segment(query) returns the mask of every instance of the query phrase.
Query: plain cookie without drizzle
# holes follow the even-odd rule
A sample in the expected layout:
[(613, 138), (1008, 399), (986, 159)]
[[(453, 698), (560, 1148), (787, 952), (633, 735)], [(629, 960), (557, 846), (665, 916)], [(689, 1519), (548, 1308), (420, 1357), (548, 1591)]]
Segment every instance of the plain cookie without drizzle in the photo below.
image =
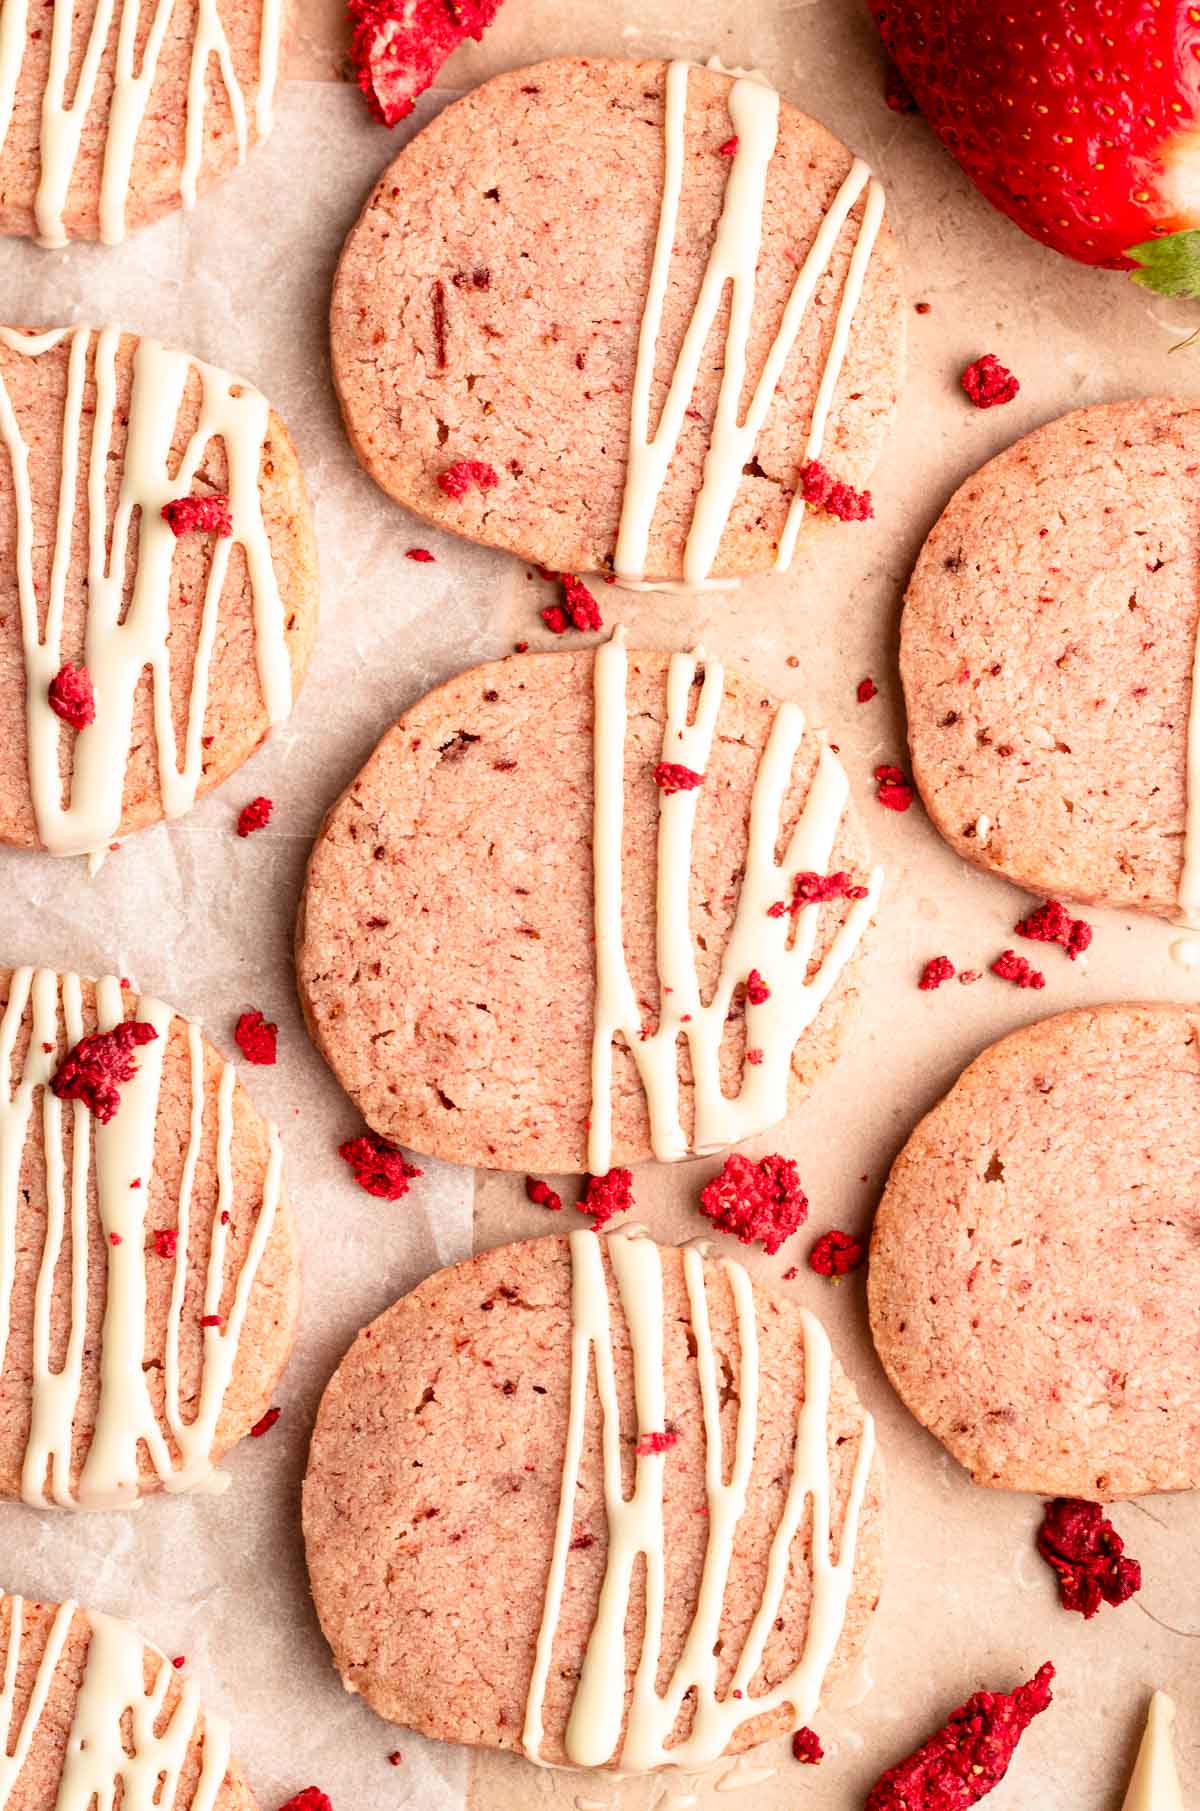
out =
[(901, 629), (901, 665), (915, 778), (931, 818), (957, 853), (1036, 892), (1175, 917), (1183, 859), (1188, 721), (1200, 610), (1200, 408), (1154, 397), (1079, 410), (1028, 434), (966, 481), (952, 498), (922, 550), (907, 593)]
[[(495, 77), (446, 109), (408, 145), (379, 181), (343, 250), (331, 306), (334, 376), (358, 459), (390, 495), (432, 523), (560, 571), (605, 571), (614, 554), (629, 440), (630, 401), (664, 183), (664, 63), (575, 58), (555, 60)], [(740, 487), (714, 570), (719, 575), (770, 568), (792, 495), (862, 208), (860, 201), (836, 243)], [(747, 378), (757, 381), (794, 279), (851, 164), (851, 154), (824, 127), (784, 102), (770, 171)], [(838, 478), (862, 486), (878, 459), (903, 372), (903, 328), (895, 246), (885, 224), (870, 262), (820, 457)], [(651, 408), (651, 431), (698, 292), (730, 170), (729, 76), (697, 67), (689, 75), (684, 182)], [(644, 574), (650, 579), (678, 579), (721, 377), (727, 308), (721, 308), (708, 342), (682, 437), (655, 516)], [(437, 476), (462, 459), (490, 463), (499, 484), (454, 501), (439, 490)]]
[(872, 1330), (882, 1363), (906, 1405), (981, 1485), (1106, 1501), (1200, 1484), (1200, 1015), (1175, 1005), (1121, 1005), (1067, 1012), (1016, 1032), (984, 1051), (913, 1133), (894, 1166), (876, 1218), (868, 1280)]

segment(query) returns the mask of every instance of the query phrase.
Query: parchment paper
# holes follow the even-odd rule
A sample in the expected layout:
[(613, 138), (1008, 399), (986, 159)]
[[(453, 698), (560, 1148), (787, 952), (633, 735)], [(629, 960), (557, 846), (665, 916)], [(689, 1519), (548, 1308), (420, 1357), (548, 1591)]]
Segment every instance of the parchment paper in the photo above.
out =
[[(1057, 1609), (1051, 1578), (1032, 1548), (1036, 1500), (976, 1489), (893, 1398), (869, 1346), (862, 1279), (778, 1281), (808, 1247), (754, 1265), (823, 1315), (841, 1358), (877, 1417), (889, 1476), (889, 1565), (867, 1667), (817, 1721), (829, 1758), (816, 1770), (793, 1764), (784, 1744), (700, 1782), (585, 1780), (434, 1745), (383, 1724), (341, 1691), (307, 1599), (296, 1506), (307, 1438), (319, 1391), (358, 1327), (422, 1276), (477, 1246), (554, 1228), (510, 1180), (433, 1165), (406, 1204), (376, 1204), (350, 1186), (334, 1153), (355, 1117), (305, 1038), (294, 999), (289, 940), (306, 851), (324, 810), (398, 712), (441, 678), (525, 640), (548, 645), (535, 611), (547, 598), (521, 566), (419, 527), (385, 499), (351, 460), (329, 383), (325, 319), (333, 264), (371, 182), (407, 135), (452, 96), (442, 87), (393, 135), (374, 125), (342, 74), (341, 0), (303, 0), (302, 28), (273, 139), (192, 217), (176, 216), (114, 250), (0, 244), (0, 315), (28, 323), (116, 319), (230, 367), (263, 387), (297, 436), (315, 503), (322, 570), (322, 633), (308, 683), (291, 722), (238, 778), (179, 824), (138, 836), (89, 884), (82, 864), (2, 855), (0, 958), (126, 972), (198, 1017), (226, 1047), (236, 1011), (252, 1003), (280, 1022), (280, 1065), (248, 1076), (256, 1101), (279, 1118), (306, 1245), (306, 1313), (275, 1431), (230, 1457), (233, 1486), (223, 1499), (152, 1501), (134, 1518), (68, 1518), (0, 1508), (0, 1579), (8, 1589), (67, 1595), (132, 1616), (171, 1653), (184, 1652), (208, 1699), (233, 1717), (236, 1748), (266, 1811), (307, 1782), (323, 1785), (338, 1811), (359, 1805), (486, 1811), (641, 1811), (653, 1804), (857, 1811), (871, 1782), (976, 1687), (1010, 1685), (1048, 1658), (1060, 1669), (1054, 1708), (1030, 1729), (1010, 1776), (987, 1803), (998, 1811), (1118, 1811), (1150, 1687), (1178, 1697), (1185, 1797), (1200, 1807), (1200, 1497), (1158, 1497), (1114, 1512), (1147, 1581), (1135, 1602), (1088, 1624)], [(1118, 278), (1067, 265), (992, 214), (917, 119), (888, 112), (867, 8), (847, 0), (509, 0), (483, 46), (466, 46), (445, 72), (456, 88), (551, 53), (691, 55), (756, 66), (869, 158), (885, 180), (912, 298), (932, 308), (910, 319), (910, 377), (900, 420), (875, 483), (876, 521), (829, 536), (785, 578), (747, 585), (734, 601), (599, 594), (607, 621), (626, 621), (632, 641), (679, 647), (694, 636), (808, 706), (837, 741), (887, 875), (868, 1000), (848, 1054), (804, 1110), (758, 1145), (796, 1155), (812, 1204), (810, 1229), (867, 1227), (890, 1161), (917, 1120), (980, 1048), (1020, 1023), (1086, 1001), (1193, 997), (1200, 983), (1170, 963), (1168, 927), (1100, 911), (1087, 964), (1045, 950), (1046, 991), (1026, 995), (994, 979), (923, 996), (914, 982), (931, 954), (981, 969), (1005, 946), (1025, 896), (954, 858), (915, 807), (901, 818), (872, 803), (871, 767), (903, 756), (903, 717), (894, 655), (900, 598), (917, 546), (956, 483), (1017, 434), (1076, 405), (1152, 391), (1200, 394), (1200, 353), (1168, 351), (1197, 321)], [(638, 1214), (663, 1239), (701, 1231), (694, 1202), (712, 1163), (637, 1173)], [(1014, 368), (1024, 387), (1011, 407), (976, 413), (956, 388), (961, 367), (989, 349)], [(243, 843), (231, 834), (237, 806), (261, 790), (278, 803), (271, 829)], [(853, 687), (869, 672), (881, 696), (860, 708)], [(435, 566), (404, 560), (414, 543), (436, 551)]]

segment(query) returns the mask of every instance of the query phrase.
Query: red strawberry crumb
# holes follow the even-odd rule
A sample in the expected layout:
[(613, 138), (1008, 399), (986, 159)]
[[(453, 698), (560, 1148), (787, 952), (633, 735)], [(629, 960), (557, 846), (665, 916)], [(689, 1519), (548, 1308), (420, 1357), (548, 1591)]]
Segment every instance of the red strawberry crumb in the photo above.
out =
[(526, 1176), (525, 1187), (527, 1197), (533, 1204), (545, 1207), (551, 1211), (560, 1211), (562, 1207), (561, 1196), (543, 1180), (530, 1176)]
[(79, 731), (92, 723), (96, 717), (94, 690), (87, 668), (65, 663), (50, 683), (48, 690), (48, 701), (53, 712), (72, 729)]
[(570, 1543), (569, 1551), (582, 1551), (587, 1550), (595, 1544), (595, 1536), (587, 1531), (573, 1537)]
[(865, 1256), (865, 1249), (862, 1243), (850, 1235), (839, 1230), (832, 1230), (822, 1235), (813, 1247), (808, 1260), (810, 1269), (819, 1275), (836, 1278), (846, 1275), (861, 1265)]
[(498, 12), (502, 0), (349, 0), (349, 17), (353, 32), (351, 50), (361, 89), (375, 118), (392, 127), (411, 112), (417, 97), (432, 84), (446, 58), (468, 37), (479, 40)]
[(463, 460), (457, 462), (438, 475), (437, 482), (443, 493), (453, 500), (462, 500), (473, 485), (484, 492), (498, 485), (499, 479), (494, 467), (485, 462), (476, 460)]
[(654, 768), (653, 775), (656, 786), (667, 795), (697, 788), (703, 783), (705, 775), (680, 764), (668, 762), (660, 762)]
[(789, 1269), (784, 1272), (782, 1280), (786, 1282), (794, 1280), (799, 1274), (799, 1267), (793, 1264)]
[(1070, 959), (1074, 960), (1090, 946), (1093, 938), (1093, 927), (1084, 920), (1072, 918), (1067, 909), (1059, 900), (1050, 899), (1016, 924), (1015, 933), (1030, 940), (1062, 945)]
[(632, 1172), (628, 1169), (610, 1169), (603, 1177), (587, 1176), (584, 1198), (577, 1205), (578, 1211), (593, 1215), (593, 1230), (598, 1230), (614, 1217), (632, 1210), (634, 1203), (632, 1188)]
[(858, 684), (856, 691), (856, 700), (860, 705), (869, 702), (877, 696), (878, 688), (872, 677), (866, 675)]
[(261, 1438), (273, 1428), (280, 1418), (281, 1410), (273, 1406), (267, 1410), (261, 1418), (252, 1427), (250, 1431), (250, 1438)]
[(169, 525), (177, 538), (192, 532), (212, 532), (223, 538), (233, 534), (233, 522), (229, 495), (216, 494), (207, 496), (188, 496), (169, 502), (162, 507), (161, 516)]
[(738, 1153), (731, 1153), (720, 1172), (700, 1193), (700, 1210), (718, 1229), (732, 1234), (745, 1245), (760, 1241), (767, 1255), (773, 1255), (807, 1218), (808, 1200), (800, 1184), (796, 1162), (773, 1153), (755, 1162)]
[(66, 1055), (50, 1082), (51, 1091), (60, 1099), (81, 1101), (101, 1124), (107, 1124), (115, 1115), (120, 1104), (119, 1086), (132, 1080), (136, 1072), (133, 1050), (159, 1037), (153, 1024), (126, 1020), (110, 1030), (85, 1036)]
[(798, 1762), (806, 1764), (818, 1764), (824, 1757), (823, 1747), (818, 1736), (811, 1728), (803, 1727), (794, 1733), (792, 1740), (792, 1757)]
[(421, 547), (413, 547), (406, 551), (406, 558), (416, 563), (436, 563), (436, 556), (428, 549)]
[(994, 354), (989, 353), (976, 360), (963, 371), (960, 381), (964, 390), (976, 408), (984, 409), (1010, 403), (1019, 392), (1020, 384), (1014, 374), (1001, 364)]
[(596, 601), (586, 584), (574, 574), (555, 574), (539, 568), (542, 577), (560, 578), (563, 586), (564, 598), (562, 603), (550, 606), (541, 611), (542, 620), (554, 634), (564, 634), (569, 626), (581, 632), (593, 632), (603, 628), (603, 621)]
[(1017, 955), (1013, 950), (1007, 949), (990, 965), (992, 973), (1023, 988), (1039, 990), (1045, 987), (1045, 976), (1041, 971), (1034, 969), (1025, 957)]
[(313, 1785), (304, 1789), (281, 1807), (279, 1811), (334, 1811), (331, 1802), (325, 1793)]
[(178, 1231), (174, 1229), (155, 1229), (153, 1236), (154, 1254), (161, 1259), (173, 1259), (177, 1256), (178, 1240)]
[(811, 871), (806, 871), (796, 875), (793, 881), (793, 892), (789, 910), (795, 914), (807, 906), (841, 898), (856, 900), (867, 898), (869, 890), (865, 885), (855, 882), (848, 871), (837, 871), (823, 876)]
[(885, 808), (899, 812), (906, 812), (914, 800), (913, 786), (898, 766), (883, 764), (874, 769), (874, 777), (877, 783), (877, 798)]
[(635, 1453), (638, 1457), (663, 1454), (677, 1444), (679, 1436), (675, 1430), (662, 1431), (651, 1431), (642, 1435), (635, 1448)]
[(395, 1767), (401, 1765), (403, 1760), (402, 1751), (396, 1750), (389, 1753), (387, 1758), (390, 1765)]
[(202, 1328), (219, 1328), (221, 1325), (221, 1315), (214, 1313), (200, 1316), (199, 1323)]
[(171, 1664), (174, 1669), (181, 1670), (186, 1663), (186, 1656), (180, 1655), (173, 1657)]
[(917, 986), (923, 991), (934, 991), (945, 982), (954, 978), (956, 972), (953, 962), (945, 955), (939, 955), (926, 962)]
[(739, 139), (738, 135), (733, 135), (722, 143), (718, 148), (718, 155), (731, 158), (736, 154), (739, 146)]
[(1045, 1504), (1045, 1515), (1037, 1536), (1037, 1550), (1058, 1576), (1060, 1602), (1064, 1608), (1081, 1613), (1086, 1620), (1095, 1615), (1103, 1603), (1118, 1607), (1141, 1589), (1142, 1577), (1140, 1563), (1124, 1556), (1124, 1541), (1104, 1514), (1101, 1504), (1075, 1498), (1058, 1498)]
[(369, 1194), (379, 1199), (398, 1200), (408, 1193), (411, 1181), (424, 1173), (408, 1161), (397, 1147), (373, 1132), (366, 1132), (340, 1145), (337, 1152), (350, 1168), (355, 1181)]
[(746, 981), (746, 998), (749, 1003), (756, 1006), (765, 1003), (771, 996), (771, 990), (765, 982), (757, 969), (752, 969)]
[(760, 1066), (764, 1059), (764, 1051), (760, 1048), (755, 1047), (747, 1050), (745, 1054), (745, 1061), (752, 1066)]
[(847, 522), (868, 520), (874, 515), (870, 491), (858, 491), (848, 484), (835, 478), (819, 461), (807, 461), (800, 469), (798, 484), (805, 502), (812, 508)]
[(122, 1236), (114, 1231), (109, 1233), (109, 1242), (113, 1247), (117, 1247), (123, 1243)]
[(1047, 1662), (1034, 1677), (1011, 1693), (980, 1691), (952, 1712), (945, 1726), (905, 1760), (885, 1772), (868, 1795), (863, 1811), (967, 1811), (1003, 1779), (1024, 1729), (1050, 1704), (1054, 1667)]
[(235, 1040), (246, 1061), (254, 1065), (267, 1066), (275, 1064), (277, 1057), (277, 1025), (264, 1019), (263, 1013), (256, 1009), (250, 1009), (243, 1012), (238, 1018), (234, 1034)]
[(264, 796), (258, 796), (241, 809), (237, 821), (237, 835), (243, 838), (267, 826), (273, 810), (273, 800)]

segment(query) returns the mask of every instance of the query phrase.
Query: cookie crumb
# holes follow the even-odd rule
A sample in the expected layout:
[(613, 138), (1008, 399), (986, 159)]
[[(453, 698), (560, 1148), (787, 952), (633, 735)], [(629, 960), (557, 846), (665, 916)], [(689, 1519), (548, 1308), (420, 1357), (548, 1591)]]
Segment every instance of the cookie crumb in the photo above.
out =
[(918, 983), (919, 989), (923, 991), (934, 991), (945, 982), (954, 978), (956, 971), (953, 962), (945, 955), (939, 955), (926, 962)]
[(960, 383), (975, 408), (985, 409), (1006, 404), (1012, 401), (1021, 389), (1016, 376), (1000, 363), (995, 354), (988, 353), (971, 363), (962, 373)]
[(834, 1278), (843, 1276), (858, 1268), (864, 1260), (865, 1248), (861, 1241), (840, 1230), (832, 1230), (820, 1236), (810, 1253), (808, 1261), (810, 1269), (819, 1275)]
[(177, 538), (192, 532), (211, 532), (224, 539), (233, 534), (233, 522), (229, 495), (214, 494), (207, 496), (189, 496), (177, 499), (162, 506), (161, 515)]
[(94, 690), (87, 667), (65, 663), (51, 681), (48, 690), (48, 701), (53, 712), (72, 729), (79, 731), (94, 722), (96, 716)]
[(366, 1132), (338, 1146), (338, 1154), (350, 1168), (355, 1182), (367, 1193), (377, 1198), (393, 1201), (403, 1198), (409, 1191), (411, 1180), (421, 1176), (423, 1171), (409, 1162), (397, 1147), (373, 1132)]
[(1115, 1607), (1129, 1600), (1142, 1586), (1140, 1562), (1124, 1556), (1124, 1542), (1098, 1503), (1076, 1498), (1058, 1498), (1046, 1503), (1044, 1517), (1036, 1538), (1038, 1552), (1057, 1574), (1060, 1604), (1090, 1620), (1105, 1602)]
[(260, 1010), (248, 1009), (240, 1015), (235, 1026), (234, 1040), (248, 1063), (253, 1065), (266, 1066), (275, 1065), (277, 1058), (277, 1024), (266, 1021)]
[(738, 1153), (729, 1154), (720, 1173), (703, 1188), (700, 1195), (700, 1212), (720, 1230), (732, 1234), (744, 1245), (760, 1242), (767, 1255), (774, 1255), (807, 1218), (809, 1202), (801, 1186), (795, 1162), (773, 1153), (755, 1162)]
[(109, 1124), (120, 1106), (120, 1085), (132, 1081), (137, 1069), (133, 1053), (135, 1049), (157, 1039), (159, 1033), (151, 1023), (125, 1020), (110, 1030), (85, 1036), (66, 1055), (50, 1082), (51, 1091), (59, 1099), (81, 1101), (101, 1124)]
[(244, 838), (265, 827), (269, 823), (273, 810), (273, 800), (268, 797), (260, 795), (243, 807), (239, 814), (236, 827), (238, 836)]

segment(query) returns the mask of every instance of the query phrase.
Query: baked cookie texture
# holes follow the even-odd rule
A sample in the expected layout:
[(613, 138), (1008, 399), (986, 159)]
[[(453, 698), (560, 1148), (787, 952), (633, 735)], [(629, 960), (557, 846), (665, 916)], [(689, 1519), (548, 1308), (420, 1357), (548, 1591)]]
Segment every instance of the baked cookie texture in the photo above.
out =
[[(361, 463), (390, 495), (429, 522), (551, 568), (573, 572), (608, 570), (614, 554), (629, 445), (630, 401), (664, 186), (665, 63), (576, 58), (555, 60), (493, 78), (446, 109), (405, 147), (377, 184), (343, 250), (331, 308), (333, 369), (349, 434)], [(719, 577), (771, 567), (797, 478), (862, 209), (861, 201), (837, 239), (737, 494), (713, 570)], [(759, 377), (800, 267), (853, 159), (825, 128), (784, 102), (768, 177), (745, 397)], [(904, 329), (895, 244), (885, 223), (875, 244), (820, 456), (837, 477), (861, 486), (876, 464), (902, 379)], [(730, 169), (729, 76), (699, 67), (689, 72), (683, 189), (649, 414), (652, 432), (702, 283)], [(709, 334), (681, 440), (661, 493), (647, 547), (645, 578), (676, 581), (709, 443), (723, 363), (727, 301)], [(467, 458), (490, 463), (500, 480), (494, 488), (450, 499), (437, 487), (439, 473)]]
[[(0, 1671), (11, 1681), (12, 1695), (0, 1695), (0, 1729), (7, 1711), (9, 1768), (28, 1718), (29, 1743), (15, 1772), (3, 1771), (6, 1811), (91, 1811), (96, 1792), (111, 1792), (116, 1779), (128, 1798), (131, 1777), (148, 1804), (160, 1771), (168, 1773), (168, 1783), (152, 1801), (164, 1811), (256, 1811), (256, 1800), (228, 1748), (228, 1734), (218, 1719), (206, 1716), (196, 1700), (194, 1687), (126, 1623), (89, 1613), (72, 1604), (54, 1605), (0, 1594)], [(129, 1713), (139, 1690), (162, 1706), (150, 1729), (131, 1726)], [(46, 1694), (40, 1716), (32, 1706), (40, 1676)], [(70, 1753), (80, 1737), (87, 1739), (80, 1755)]]
[(901, 663), (914, 775), (934, 824), (960, 855), (1037, 892), (1175, 917), (1183, 862), (1188, 721), (1200, 602), (1200, 408), (1171, 398), (1150, 398), (1081, 409), (1032, 432), (971, 476), (956, 493), (925, 543), (908, 590), (901, 629)]
[[(303, 1497), (305, 1540), (316, 1607), (343, 1680), (385, 1718), (438, 1738), (520, 1752), (559, 1512), (571, 1374), (572, 1260), (568, 1239), (552, 1236), (494, 1249), (432, 1276), (361, 1333), (327, 1387), (314, 1433)], [(760, 1397), (753, 1467), (723, 1600), (716, 1688), (724, 1697), (764, 1589), (768, 1550), (784, 1506), (807, 1372), (801, 1311), (755, 1287)], [(664, 1458), (665, 1616), (659, 1679), (664, 1690), (692, 1622), (707, 1544), (704, 1423), (682, 1250), (661, 1247), (666, 1421), (679, 1437)], [(609, 1553), (598, 1401), (593, 1375), (562, 1601), (546, 1684), (542, 1760), (565, 1761), (564, 1739)], [(866, 1478), (847, 1609), (827, 1683), (850, 1667), (862, 1650), (881, 1586), (883, 1478), (877, 1453)], [(804, 1649), (812, 1599), (811, 1529), (806, 1515), (803, 1536), (791, 1546), (784, 1593), (750, 1694), (758, 1697), (791, 1673)], [(724, 1267), (705, 1259), (703, 1276), (717, 1364), (721, 1437), (728, 1475), (741, 1389), (748, 1380)], [(827, 1432), (832, 1524), (838, 1544), (865, 1420), (856, 1396), (834, 1359)], [(609, 1274), (624, 1490), (633, 1488), (638, 1431), (629, 1330)], [(628, 1704), (645, 1621), (645, 1581), (636, 1567), (624, 1655), (606, 1686)], [(727, 1752), (737, 1752), (795, 1725), (788, 1704), (740, 1724)], [(680, 1715), (672, 1740), (688, 1735), (689, 1702)]]
[[(62, 548), (61, 662), (88, 665), (99, 686), (96, 651), (117, 646), (88, 573), (104, 535), (107, 556), (117, 509), (130, 519), (120, 610), (124, 622), (136, 593), (143, 622), (162, 612), (161, 682), (169, 685), (169, 743), (156, 736), (157, 679), (149, 666), (136, 675), (127, 727), (124, 714), (124, 676), (98, 691), (97, 721), (77, 736), (65, 725), (52, 726), (67, 809), (82, 797), (80, 829), (66, 831), (62, 850), (93, 848), (87, 836), (103, 819), (107, 839), (156, 822), (165, 812), (161, 770), (195, 761), (183, 805), (225, 781), (262, 744), (281, 709), (264, 695), (263, 666), (275, 671), (285, 711), (303, 681), (316, 635), (318, 608), (316, 554), (308, 500), (297, 453), (283, 421), (240, 381), (130, 335), (73, 330), (42, 336), (0, 342), (0, 386), (12, 413), (0, 440), (0, 841), (24, 847), (54, 846), (54, 836), (37, 821), (30, 763), (50, 676), (26, 660), (23, 617), (38, 610), (39, 634), (45, 637), (58, 531), (66, 419), (78, 461), (70, 533)], [(174, 536), (160, 518), (161, 506), (178, 493), (185, 454), (196, 464), (188, 495), (201, 497), (229, 491), (232, 455), (222, 437), (193, 446), (202, 406), (220, 406), (223, 387), (263, 424), (257, 490), (236, 513), (231, 541), (203, 531)], [(184, 361), (188, 366), (175, 422), (162, 430), (168, 455), (160, 464), (131, 456), (130, 419), (153, 443), (161, 425), (155, 418)], [(88, 492), (94, 435), (107, 431), (104, 523), (91, 521)], [(100, 771), (124, 756), (110, 816), (87, 807)], [(192, 710), (207, 601), (216, 611), (202, 712)], [(270, 558), (257, 580), (240, 534), (264, 531)], [(22, 536), (32, 531), (32, 600), (22, 579)], [(86, 341), (82, 383), (67, 403), (79, 335)], [(217, 598), (207, 599), (213, 560), (229, 555)], [(150, 521), (167, 542), (165, 565), (148, 553)], [(109, 406), (102, 406), (98, 388), (102, 372)], [(27, 463), (28, 495), (18, 485)]]
[[(210, 13), (157, 0), (139, 9), (132, 0), (116, 0), (105, 32), (102, 0), (70, 0), (51, 15), (33, 0), (6, 0), (13, 9), (11, 35), (0, 49), (0, 129), (0, 201), (0, 233), (36, 237), (54, 246), (76, 239), (120, 238), (183, 205), (185, 188), (193, 200), (233, 171), (250, 148), (271, 130), (273, 105), (298, 14), (296, 0), (217, 0)], [(70, 34), (66, 84), (51, 72), (56, 30)], [(81, 122), (62, 119), (63, 105), (79, 105), (85, 56), (94, 71)], [(194, 65), (202, 57), (209, 71), (195, 90), (204, 97), (202, 108), (192, 109), (189, 94)], [(136, 76), (150, 75), (144, 95), (135, 91)], [(122, 165), (122, 145), (131, 132), (127, 166)], [(223, 53), (222, 78), (215, 75), (217, 53)], [(78, 125), (78, 147), (74, 149), (72, 125)]]
[(1016, 1032), (984, 1051), (914, 1132), (894, 1166), (875, 1221), (868, 1279), (871, 1326), (880, 1358), (905, 1404), (981, 1485), (1107, 1500), (1200, 1485), (1200, 1212), (1195, 1181), (1200, 1157), (1200, 1016), (1190, 1008), (1166, 1004), (1110, 1006), (1067, 1012)]
[[(469, 671), (422, 699), (384, 736), (371, 758), (327, 816), (311, 856), (295, 935), (298, 984), (310, 1034), (367, 1122), (382, 1136), (451, 1161), (503, 1169), (577, 1172), (586, 1169), (596, 960), (593, 891), (593, 651), (516, 656)], [(702, 995), (709, 998), (734, 918), (746, 851), (750, 798), (777, 702), (751, 681), (729, 673), (711, 761), (698, 798), (690, 889), (691, 927)], [(660, 799), (653, 772), (662, 752), (669, 655), (630, 651), (627, 707), (622, 927), (631, 981), (651, 1023), (660, 1004), (656, 951), (656, 852)], [(791, 1057), (790, 1096), (795, 1105), (839, 1053), (858, 1004), (861, 942)], [(614, 1044), (613, 1163), (629, 1163), (652, 1155), (645, 1097), (629, 1048)], [(850, 806), (840, 819), (829, 867), (863, 877), (869, 867), (861, 825)], [(785, 839), (806, 800), (818, 759), (818, 738), (804, 735), (783, 807)], [(720, 1052), (724, 1090), (736, 1093), (747, 1046), (740, 994)], [(813, 962), (827, 955), (849, 906), (839, 899), (821, 907)], [(680, 1094), (685, 1127), (692, 1115), (692, 1081), (683, 1066)]]
[[(115, 1118), (103, 1128), (85, 1107), (56, 1102), (41, 1077), (55, 1073), (71, 1042), (62, 1015), (55, 1042), (49, 1016), (76, 978), (18, 971), (0, 974), (1, 1035), (12, 1039), (7, 1118), (0, 1144), (15, 1185), (0, 1192), (0, 1324), (7, 1314), (7, 1338), (0, 1350), (0, 1497), (108, 1508), (158, 1489), (181, 1489), (184, 1459), (168, 1419), (169, 1362), (174, 1364), (181, 1419), (192, 1425), (201, 1409), (214, 1418), (208, 1449), (189, 1454), (196, 1485), (212, 1484), (211, 1466), (250, 1430), (266, 1410), (294, 1343), (299, 1313), (300, 1273), (297, 1230), (285, 1194), (272, 1188), (272, 1133), (214, 1048), (177, 1015), (164, 1024), (164, 1035), (137, 1052), (139, 1069), (162, 1058), (155, 1111), (146, 1115), (153, 1160), (144, 1170), (115, 1143), (139, 1112), (133, 1084), (125, 1084)], [(144, 1403), (168, 1454), (162, 1476), (133, 1419)], [(48, 1436), (60, 1423), (54, 1410), (74, 1365), (78, 1378), (61, 1447)], [(84, 1034), (98, 1028), (96, 985), (78, 982)], [(215, 1402), (211, 1395), (225, 1340), (233, 1343), (228, 1383)], [(76, 1134), (91, 1140), (81, 1191), (75, 1186)], [(117, 992), (126, 1019), (147, 1019), (147, 1001)], [(82, 1315), (72, 1311), (72, 1266), (82, 1257)], [(207, 1294), (210, 1259), (215, 1240), (221, 1240), (217, 1285)], [(260, 1222), (266, 1207), (274, 1211), (260, 1256), (254, 1256)], [(80, 1212), (87, 1248), (76, 1255), (71, 1229)], [(202, 1064), (202, 1096), (193, 1097), (193, 1046)], [(234, 1323), (238, 1288), (248, 1291), (239, 1337)], [(124, 1308), (115, 1327), (105, 1316), (111, 1291)], [(122, 1452), (120, 1465), (94, 1449), (99, 1426), (107, 1453)], [(57, 1177), (48, 1161), (52, 1136), (62, 1156)], [(33, 999), (44, 981), (36, 1028)], [(61, 1227), (52, 1217), (61, 1194)], [(201, 1324), (216, 1313), (220, 1327)]]

